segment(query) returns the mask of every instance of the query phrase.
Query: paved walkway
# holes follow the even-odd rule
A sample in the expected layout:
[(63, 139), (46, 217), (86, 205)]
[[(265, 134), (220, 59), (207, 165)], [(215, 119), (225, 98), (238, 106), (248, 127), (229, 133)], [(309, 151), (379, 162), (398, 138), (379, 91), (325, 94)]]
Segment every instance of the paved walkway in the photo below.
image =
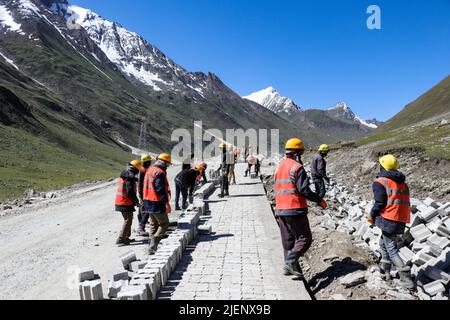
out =
[(160, 291), (159, 299), (187, 300), (266, 300), (301, 300), (310, 299), (302, 282), (296, 281), (282, 275), (283, 259), (279, 231), (266, 198), (263, 186), (259, 179), (243, 178), (245, 166), (241, 164), (236, 167), (236, 172), (238, 185), (230, 186), (230, 197), (223, 200), (217, 197), (218, 191), (209, 199), (210, 216), (208, 220), (213, 229), (213, 235), (200, 235), (195, 242), (185, 252), (182, 260), (164, 288)]

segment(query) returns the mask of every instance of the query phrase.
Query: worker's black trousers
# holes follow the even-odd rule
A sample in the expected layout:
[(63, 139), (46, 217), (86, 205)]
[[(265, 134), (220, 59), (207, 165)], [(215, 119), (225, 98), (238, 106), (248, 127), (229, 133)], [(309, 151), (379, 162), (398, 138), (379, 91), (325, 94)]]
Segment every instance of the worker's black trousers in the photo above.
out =
[(229, 184), (228, 173), (222, 173), (221, 182), (221, 194), (222, 196), (230, 194), (229, 193)]
[(180, 193), (182, 197), (182, 208), (185, 209), (187, 208), (188, 194), (188, 188), (184, 187), (182, 183), (178, 181), (175, 181), (176, 192), (175, 197), (175, 204), (178, 208), (179, 205)]
[(326, 193), (326, 189), (324, 179), (322, 178), (314, 178), (315, 191), (318, 195), (320, 198), (324, 198)]
[(284, 252), (285, 259), (289, 251), (290, 252), (294, 253), (299, 257), (305, 254), (310, 247), (312, 243), (312, 234), (308, 218), (306, 214), (291, 216), (283, 216), (279, 217), (279, 224)]

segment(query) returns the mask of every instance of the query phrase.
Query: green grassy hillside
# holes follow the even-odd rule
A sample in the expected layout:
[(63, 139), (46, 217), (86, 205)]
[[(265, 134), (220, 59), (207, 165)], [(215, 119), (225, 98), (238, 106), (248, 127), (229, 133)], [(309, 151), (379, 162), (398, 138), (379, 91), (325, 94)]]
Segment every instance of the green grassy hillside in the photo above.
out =
[(378, 129), (380, 131), (384, 131), (399, 128), (417, 123), (421, 121), (445, 114), (450, 113), (450, 75), (430, 90), (408, 105), (399, 113)]

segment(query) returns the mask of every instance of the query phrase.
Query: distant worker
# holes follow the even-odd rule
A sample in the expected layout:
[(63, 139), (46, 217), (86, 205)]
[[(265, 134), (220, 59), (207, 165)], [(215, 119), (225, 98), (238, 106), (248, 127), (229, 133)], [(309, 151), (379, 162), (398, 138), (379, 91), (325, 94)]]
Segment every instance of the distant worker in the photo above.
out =
[[(184, 169), (180, 171), (177, 175), (174, 180), (176, 189), (175, 200), (175, 210), (187, 209), (188, 205), (187, 206), (188, 200), (192, 205), (193, 199), (193, 195), (198, 177), (200, 176), (200, 172), (197, 167), (196, 169)], [(182, 197), (182, 207), (179, 206), (180, 193)]]
[(237, 159), (233, 146), (230, 146), (229, 153), (229, 175), (228, 177), (230, 186), (231, 185), (235, 185), (236, 183), (235, 170), (235, 166)]
[(295, 275), (299, 280), (304, 280), (304, 276), (298, 261), (300, 257), (304, 255), (310, 247), (312, 243), (312, 235), (308, 218), (308, 207), (307, 200), (317, 203), (324, 209), (327, 207), (327, 203), (309, 188), (310, 182), (301, 160), (305, 147), (302, 139), (292, 138), (286, 144), (286, 157), (280, 164), (275, 173), (275, 184), (274, 191), (276, 206), (276, 214), (279, 218), (279, 224), (284, 252), (285, 260), (284, 271), (284, 275)]
[(149, 254), (151, 255), (155, 253), (159, 243), (162, 239), (169, 226), (169, 219), (168, 214), (170, 214), (172, 210), (170, 204), (171, 193), (167, 175), (167, 169), (172, 163), (171, 156), (166, 153), (162, 153), (157, 158), (153, 166), (148, 169), (145, 176), (144, 187), (144, 199), (143, 212), (150, 214), (150, 235)]
[(136, 240), (130, 238), (133, 219), (133, 214), (135, 210), (135, 206), (139, 204), (139, 202), (136, 191), (137, 191), (137, 176), (142, 169), (141, 161), (135, 160), (128, 164), (127, 169), (122, 172), (119, 179), (117, 192), (115, 199), (115, 209), (117, 212), (121, 212), (124, 220), (123, 225), (115, 245), (121, 246), (128, 245)]
[(326, 193), (325, 181), (330, 184), (330, 180), (327, 175), (327, 167), (326, 169), (327, 164), (325, 159), (330, 151), (330, 147), (325, 144), (320, 146), (317, 154), (314, 155), (311, 165), (311, 175), (315, 186), (315, 190), (322, 199)]
[(205, 184), (209, 182), (208, 181), (206, 174), (206, 171), (208, 167), (209, 166), (205, 163), (202, 163), (200, 166), (204, 169), (202, 170), (201, 171), (201, 178), (203, 179), (203, 183)]
[(153, 159), (150, 154), (144, 154), (140, 156), (143, 169), (139, 174), (138, 179), (138, 189), (139, 207), (139, 211), (138, 218), (139, 224), (138, 235), (143, 237), (147, 237), (150, 235), (145, 231), (145, 227), (149, 220), (149, 213), (143, 213), (142, 209), (144, 196), (144, 181), (146, 172), (150, 167), (152, 163)]
[(405, 183), (406, 179), (405, 175), (398, 171), (398, 160), (392, 155), (387, 155), (380, 158), (380, 172), (377, 178), (373, 184), (373, 190), (375, 203), (371, 211), (367, 216), (369, 223), (374, 224), (382, 230), (382, 236), (380, 242), (380, 246), (382, 257), (380, 264), (381, 270), (386, 280), (390, 280), (390, 274), (392, 263), (396, 268), (400, 277), (400, 284), (407, 289), (414, 289), (414, 283), (411, 278), (411, 271), (410, 267), (406, 265), (399, 255), (399, 250), (397, 246), (397, 238), (402, 235), (405, 231), (406, 224), (410, 222), (410, 195), (408, 185)]
[(255, 166), (255, 173), (257, 172), (257, 168), (258, 160), (254, 155), (250, 153), (246, 159), (246, 160), (248, 167), (246, 171), (245, 172), (245, 177), (249, 176), (250, 175), (251, 177), (251, 171), (253, 166)]
[(225, 143), (221, 143), (219, 147), (222, 152), (221, 157), (221, 164), (218, 171), (221, 175), (220, 182), (221, 180), (221, 192), (219, 196), (221, 198), (228, 196), (229, 196), (229, 182), (228, 178), (230, 169), (230, 166), (228, 162), (227, 149), (227, 147)]

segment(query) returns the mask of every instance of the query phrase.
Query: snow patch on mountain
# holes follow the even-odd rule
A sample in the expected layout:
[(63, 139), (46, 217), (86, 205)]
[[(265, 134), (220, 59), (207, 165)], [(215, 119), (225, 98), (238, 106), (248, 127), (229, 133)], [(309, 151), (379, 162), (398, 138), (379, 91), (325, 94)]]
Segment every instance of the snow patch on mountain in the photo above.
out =
[(276, 113), (284, 112), (289, 114), (301, 111), (300, 107), (296, 105), (294, 101), (286, 97), (281, 96), (272, 86), (267, 88), (253, 93), (247, 96), (243, 97), (243, 98), (257, 103)]
[(341, 102), (328, 110), (331, 111), (339, 112), (341, 116), (348, 120), (351, 120), (356, 122), (364, 126), (374, 129), (378, 128), (378, 126), (372, 123), (370, 123), (362, 119), (358, 116), (354, 114), (354, 113), (351, 109), (345, 102)]
[(10, 59), (0, 52), (0, 56), (4, 59), (5, 59), (6, 62), (10, 64), (16, 69), (20, 71), (20, 70), (16, 64), (15, 64), (13, 60)]
[(77, 24), (84, 28), (88, 33), (90, 38), (95, 42), (108, 58), (112, 62), (119, 67), (122, 72), (129, 76), (132, 76), (144, 83), (150, 86), (156, 91), (161, 91), (161, 84), (168, 85), (172, 84), (160, 78), (157, 74), (145, 69), (144, 64), (135, 63), (139, 61), (152, 63), (152, 57), (136, 54), (136, 48), (141, 48), (145, 46), (145, 41), (136, 33), (127, 30), (118, 24), (104, 19), (95, 13), (87, 9), (72, 5), (67, 5), (59, 3), (53, 3), (50, 9), (53, 13), (63, 14), (67, 21), (73, 24)]
[(9, 29), (10, 31), (17, 32), (21, 34), (24, 34), (21, 28), (21, 24), (16, 23), (13, 17), (8, 9), (4, 5), (0, 5), (0, 25), (2, 25)]

